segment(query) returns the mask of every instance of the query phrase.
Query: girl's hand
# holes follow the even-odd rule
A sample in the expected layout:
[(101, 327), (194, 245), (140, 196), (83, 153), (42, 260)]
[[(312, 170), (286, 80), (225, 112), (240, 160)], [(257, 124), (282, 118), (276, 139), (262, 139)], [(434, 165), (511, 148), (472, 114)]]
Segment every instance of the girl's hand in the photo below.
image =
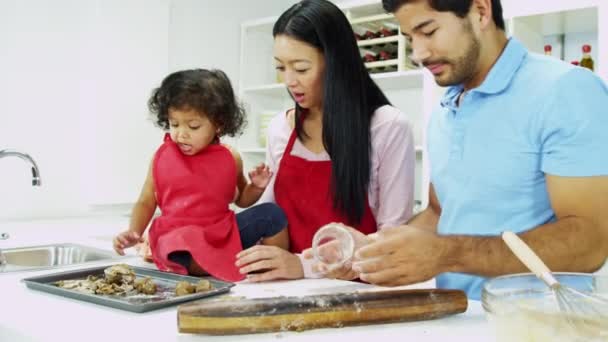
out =
[(143, 242), (142, 237), (138, 233), (128, 230), (117, 235), (113, 240), (113, 247), (116, 252), (120, 255), (125, 255), (124, 249), (131, 247), (138, 243)]
[(250, 179), (252, 184), (256, 187), (264, 190), (269, 183), (272, 176), (272, 172), (267, 165), (263, 164), (258, 165), (255, 169), (249, 172), (248, 175)]
[(240, 274), (248, 274), (247, 279), (252, 282), (258, 282), (279, 279), (300, 279), (304, 277), (303, 267), (298, 256), (276, 246), (272, 246), (256, 245), (237, 254), (236, 266), (239, 267)]
[(135, 249), (137, 250), (137, 255), (141, 257), (147, 262), (153, 262), (153, 259), (151, 249), (149, 243), (149, 241), (147, 237), (142, 238), (144, 241), (135, 245)]

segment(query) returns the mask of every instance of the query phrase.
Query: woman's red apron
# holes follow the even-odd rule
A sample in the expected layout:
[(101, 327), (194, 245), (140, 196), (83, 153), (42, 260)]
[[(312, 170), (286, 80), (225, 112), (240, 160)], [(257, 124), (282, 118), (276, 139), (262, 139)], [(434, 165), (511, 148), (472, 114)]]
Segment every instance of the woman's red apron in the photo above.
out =
[(225, 281), (236, 281), (244, 279), (235, 265), (236, 254), (242, 250), (239, 232), (234, 212), (228, 208), (233, 199), (236, 187), (236, 164), (231, 152), (219, 144), (208, 145), (204, 150), (193, 156), (184, 155), (167, 134), (164, 143), (157, 151), (153, 163), (153, 173), (157, 202), (162, 215), (154, 220), (149, 233), (150, 244), (154, 262), (160, 270), (182, 274), (187, 274), (187, 270), (181, 265), (168, 260), (168, 254), (177, 251), (188, 251), (196, 263), (212, 275)]
[[(303, 250), (311, 247), (313, 237), (317, 230), (324, 225), (333, 222), (347, 223), (348, 219), (333, 206), (333, 197), (330, 189), (332, 169), (331, 161), (310, 161), (290, 154), (297, 137), (296, 131), (293, 130), (281, 160), (274, 187), (275, 201), (285, 212), (288, 220), (290, 243), (290, 250), (295, 253), (299, 253)], [(362, 222), (355, 228), (365, 234), (369, 234), (377, 231), (377, 223), (366, 200)]]

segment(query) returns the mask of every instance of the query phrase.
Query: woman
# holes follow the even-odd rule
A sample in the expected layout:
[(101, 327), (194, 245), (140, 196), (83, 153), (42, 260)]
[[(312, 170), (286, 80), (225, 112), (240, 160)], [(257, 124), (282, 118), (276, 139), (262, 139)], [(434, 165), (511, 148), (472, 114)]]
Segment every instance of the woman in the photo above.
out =
[[(273, 29), (276, 67), (295, 102), (295, 108), (275, 117), (269, 125), (267, 163), (275, 174), (260, 201), (276, 202), (287, 214), (290, 238), (290, 252), (269, 246), (254, 246), (238, 254), (236, 264), (251, 282), (275, 279), (295, 279), (314, 276), (309, 263), (296, 254), (311, 246), (312, 237), (321, 226), (330, 222), (342, 222), (365, 234), (406, 222), (412, 214), (413, 200), (415, 154), (412, 130), (404, 115), (393, 107), (369, 75), (360, 57), (353, 30), (341, 10), (328, 0), (304, 0), (294, 5), (280, 16)], [(329, 276), (351, 280), (357, 276), (349, 267), (344, 267)]]

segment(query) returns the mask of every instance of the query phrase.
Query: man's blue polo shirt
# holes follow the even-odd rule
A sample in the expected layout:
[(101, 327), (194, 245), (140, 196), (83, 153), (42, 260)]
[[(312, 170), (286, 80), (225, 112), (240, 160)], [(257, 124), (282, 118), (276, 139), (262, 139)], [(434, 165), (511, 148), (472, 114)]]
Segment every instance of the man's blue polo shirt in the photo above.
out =
[[(444, 235), (496, 236), (505, 230), (520, 232), (557, 220), (547, 194), (545, 174), (564, 176), (585, 176), (608, 175), (608, 89), (601, 79), (589, 70), (562, 62), (555, 58), (529, 53), (520, 42), (512, 38), (482, 84), (465, 95), (458, 107), (456, 101), (463, 88), (462, 84), (448, 88), (440, 106), (433, 112), (428, 129), (428, 146), (432, 182), (441, 206), (441, 213), (437, 233)], [(437, 276), (437, 287), (464, 289), (471, 299), (479, 299), (484, 278), (465, 274), (445, 273)]]

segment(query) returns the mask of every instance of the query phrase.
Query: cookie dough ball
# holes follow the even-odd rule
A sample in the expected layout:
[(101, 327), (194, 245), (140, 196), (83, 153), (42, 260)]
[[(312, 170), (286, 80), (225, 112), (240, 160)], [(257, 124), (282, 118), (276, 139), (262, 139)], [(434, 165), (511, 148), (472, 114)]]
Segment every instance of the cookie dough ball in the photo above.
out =
[(135, 289), (140, 293), (151, 295), (156, 293), (157, 291), (157, 287), (155, 283), (153, 282), (151, 278), (147, 277), (142, 279), (137, 279), (135, 282)]
[(202, 279), (196, 284), (195, 290), (197, 293), (200, 292), (204, 292), (208, 291), (212, 289), (212, 285), (211, 284), (208, 280)]
[(135, 274), (132, 268), (125, 264), (118, 264), (105, 269), (104, 268), (104, 273), (105, 279), (108, 283), (113, 284), (117, 284), (119, 285), (124, 283), (127, 284), (132, 284), (135, 279)]
[(191, 294), (195, 292), (195, 286), (190, 283), (186, 281), (181, 281), (177, 283), (175, 290), (176, 295), (179, 296)]

